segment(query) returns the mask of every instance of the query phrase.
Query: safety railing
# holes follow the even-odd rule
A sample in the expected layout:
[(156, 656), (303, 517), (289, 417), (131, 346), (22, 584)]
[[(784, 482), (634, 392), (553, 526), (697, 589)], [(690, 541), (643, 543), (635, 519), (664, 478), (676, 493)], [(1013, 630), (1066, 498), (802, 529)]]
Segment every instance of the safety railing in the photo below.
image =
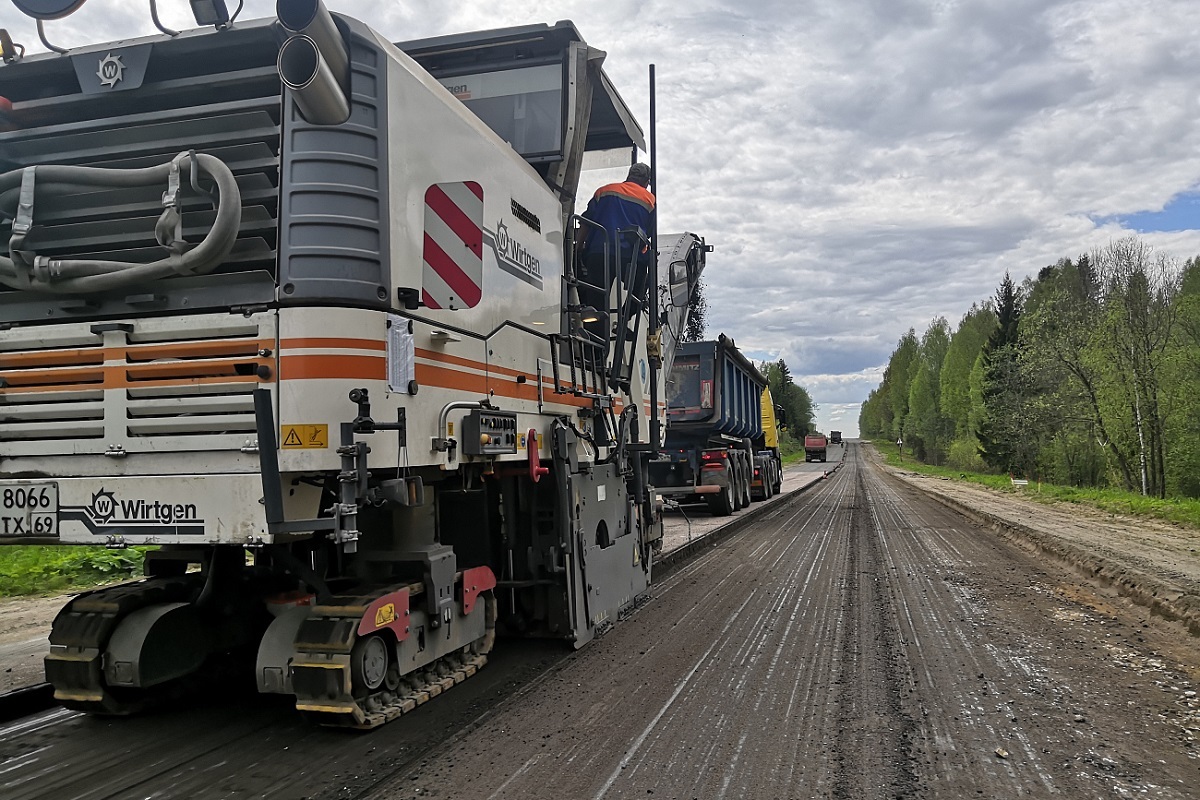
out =
[[(612, 253), (603, 226), (574, 214), (568, 229), (567, 255), (564, 279), (566, 284), (567, 300), (561, 333), (550, 336), (556, 393), (562, 393), (563, 379), (560, 371), (564, 365), (569, 371), (568, 390), (576, 396), (596, 399), (607, 398), (610, 315), (604, 287), (611, 283), (612, 269)], [(581, 276), (582, 242), (578, 232), (586, 228), (603, 236), (603, 247), (598, 276), (588, 270), (586, 277)]]

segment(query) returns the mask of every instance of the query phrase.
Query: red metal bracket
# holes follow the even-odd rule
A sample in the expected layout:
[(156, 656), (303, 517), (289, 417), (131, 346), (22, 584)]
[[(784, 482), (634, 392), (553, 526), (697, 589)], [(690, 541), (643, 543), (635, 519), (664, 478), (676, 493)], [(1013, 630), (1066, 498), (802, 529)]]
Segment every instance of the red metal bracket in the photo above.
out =
[(409, 633), (410, 611), (410, 593), (406, 588), (381, 596), (371, 603), (358, 624), (358, 635), (363, 636), (385, 628), (391, 629), (400, 641), (405, 640)]
[(489, 567), (483, 566), (464, 570), (461, 575), (462, 583), (462, 606), (464, 615), (468, 615), (473, 611), (478, 595), (481, 593), (495, 588), (497, 584), (496, 577)]

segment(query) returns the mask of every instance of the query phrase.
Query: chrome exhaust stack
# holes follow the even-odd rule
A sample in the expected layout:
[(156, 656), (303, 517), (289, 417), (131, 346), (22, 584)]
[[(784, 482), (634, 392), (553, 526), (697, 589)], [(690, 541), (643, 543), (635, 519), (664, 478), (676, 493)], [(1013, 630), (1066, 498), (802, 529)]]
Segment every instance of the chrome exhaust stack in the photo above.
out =
[(282, 83), (292, 92), (301, 113), (308, 122), (321, 125), (336, 125), (345, 122), (350, 116), (349, 91), (350, 68), (347, 47), (331, 15), (320, 0), (277, 0), (277, 19), (288, 35), (279, 51), (277, 67)]

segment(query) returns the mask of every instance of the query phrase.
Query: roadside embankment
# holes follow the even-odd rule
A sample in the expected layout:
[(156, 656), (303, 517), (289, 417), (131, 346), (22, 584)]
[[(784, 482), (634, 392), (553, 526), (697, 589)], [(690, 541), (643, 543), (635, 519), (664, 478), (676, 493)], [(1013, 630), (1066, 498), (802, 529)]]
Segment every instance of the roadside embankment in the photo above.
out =
[(1044, 503), (1028, 497), (943, 478), (922, 475), (882, 464), (876, 450), (870, 449), (874, 463), (896, 477), (928, 493), (938, 501), (1022, 547), (1057, 560), (1165, 618), (1181, 622), (1191, 634), (1200, 636), (1200, 530), (1151, 520), (1131, 518), (1062, 503)]

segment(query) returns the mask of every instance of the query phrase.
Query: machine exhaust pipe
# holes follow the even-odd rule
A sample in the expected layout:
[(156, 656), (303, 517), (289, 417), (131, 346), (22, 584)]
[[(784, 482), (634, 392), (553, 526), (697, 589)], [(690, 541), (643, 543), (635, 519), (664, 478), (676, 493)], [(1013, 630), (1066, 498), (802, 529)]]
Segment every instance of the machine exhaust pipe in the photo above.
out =
[(288, 38), (281, 47), (277, 65), (280, 77), (284, 85), (291, 90), (303, 117), (310, 123), (322, 125), (336, 125), (345, 122), (349, 117), (350, 110), (348, 101), (333, 73), (314, 40), (306, 35), (296, 35)]
[(281, 26), (289, 35), (280, 48), (277, 67), (282, 83), (291, 91), (304, 118), (312, 124), (333, 125), (344, 123), (350, 116), (348, 93), (350, 70), (346, 45), (331, 15), (320, 0), (277, 0), (277, 17)]

